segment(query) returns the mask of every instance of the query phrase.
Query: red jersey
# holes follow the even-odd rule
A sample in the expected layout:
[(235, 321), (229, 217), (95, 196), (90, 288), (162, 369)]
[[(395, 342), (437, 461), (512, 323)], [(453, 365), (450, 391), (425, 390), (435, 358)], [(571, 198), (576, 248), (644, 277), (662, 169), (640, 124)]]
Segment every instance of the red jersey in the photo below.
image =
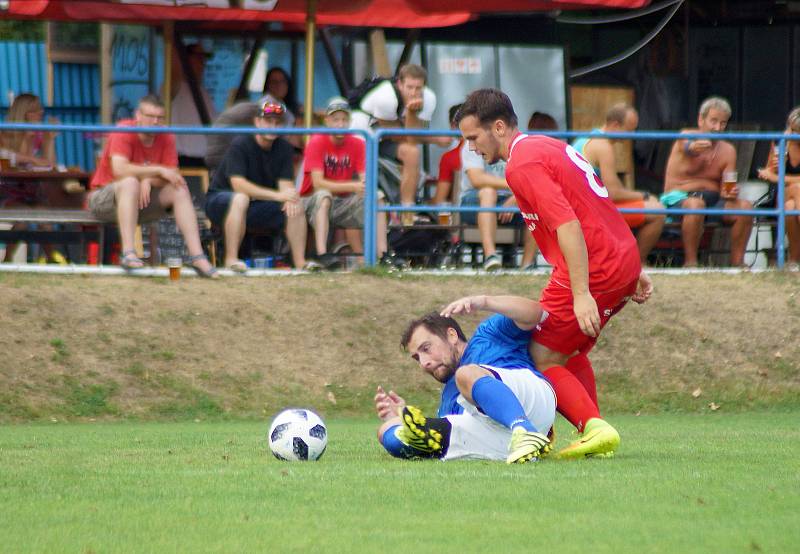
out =
[(580, 222), (588, 253), (589, 285), (593, 293), (615, 290), (638, 278), (641, 268), (636, 240), (622, 216), (609, 198), (608, 192), (590, 165), (573, 147), (553, 138), (518, 134), (511, 144), (506, 172), (506, 179), (517, 200), (522, 215), (544, 257), (554, 266), (552, 280), (570, 287), (568, 268), (558, 243), (556, 228), (574, 219)]
[[(313, 191), (313, 185), (311, 177), (311, 171), (322, 171), (325, 179), (336, 181), (352, 181), (365, 174), (366, 145), (364, 139), (351, 135), (344, 135), (344, 140), (338, 144), (333, 139), (332, 135), (314, 135), (306, 145), (303, 164), (304, 178), (300, 190), (300, 196), (310, 195)], [(345, 197), (348, 192), (340, 195)]]
[[(174, 168), (178, 167), (178, 160), (175, 143), (175, 138), (173, 134), (163, 133), (155, 134), (153, 143), (149, 146), (145, 146), (136, 133), (110, 133), (108, 137), (98, 166), (90, 183), (90, 190), (100, 188), (116, 180), (113, 174), (111, 166), (111, 155), (117, 155), (124, 156), (130, 163), (146, 165), (157, 165)], [(135, 119), (120, 120), (116, 126), (123, 127), (135, 127)]]
[(445, 152), (440, 159), (439, 166), (438, 181), (443, 181), (452, 183), (454, 180), (454, 174), (461, 169), (461, 160), (460, 151), (463, 144), (463, 140), (462, 138), (455, 147)]

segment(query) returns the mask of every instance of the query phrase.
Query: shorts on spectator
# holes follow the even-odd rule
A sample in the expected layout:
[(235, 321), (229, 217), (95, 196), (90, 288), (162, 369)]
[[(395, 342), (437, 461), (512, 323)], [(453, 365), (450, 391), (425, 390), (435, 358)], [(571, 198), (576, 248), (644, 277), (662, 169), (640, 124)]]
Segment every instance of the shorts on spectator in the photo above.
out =
[[(267, 231), (284, 229), (285, 224), (285, 214), (282, 209), (282, 203), (274, 201), (252, 200), (251, 198), (246, 216), (246, 230), (262, 230)], [(231, 191), (216, 191), (208, 194), (206, 199), (205, 210), (207, 216), (215, 225), (222, 227), (227, 216), (230, 204), (235, 193)]]
[[(723, 209), (725, 204), (725, 200), (721, 198), (719, 193), (714, 191), (692, 191), (687, 193), (687, 198), (701, 198), (705, 203), (707, 208), (716, 208)], [(711, 222), (722, 223), (722, 216), (716, 215), (706, 215), (706, 222)], [(682, 208), (685, 201), (684, 199), (666, 207), (670, 209)], [(682, 216), (678, 215), (676, 216), (669, 216), (679, 221)]]
[[(645, 224), (645, 214), (641, 213), (622, 213), (623, 218), (631, 229), (635, 229)], [(645, 205), (644, 200), (633, 200), (631, 201), (615, 202), (616, 208), (644, 209)]]
[[(474, 189), (466, 192), (461, 200), (460, 206), (480, 206), (479, 193), (478, 189)], [(461, 212), (461, 222), (468, 225), (476, 225), (478, 212)], [(501, 206), (506, 200), (512, 196), (512, 192), (498, 191), (496, 205)], [(515, 213), (511, 222), (501, 225), (514, 226), (523, 226), (524, 224), (521, 214)]]
[[(350, 229), (363, 228), (364, 214), (364, 198), (354, 194), (341, 196), (333, 195), (329, 190), (318, 190), (311, 195), (303, 198), (304, 209), (309, 223), (313, 228), (315, 222), (315, 218), (323, 200), (327, 198), (331, 199), (329, 213), (331, 226), (341, 228)], [(379, 200), (383, 200), (385, 196), (379, 189), (378, 194)]]
[[(113, 222), (117, 222), (117, 209), (115, 192), (119, 182), (112, 182), (90, 193), (88, 199), (88, 205), (89, 209), (96, 218), (103, 221)], [(139, 210), (138, 223), (146, 223), (155, 221), (170, 216), (171, 208), (166, 208), (160, 205), (158, 200), (157, 189), (151, 189), (150, 202), (146, 208)]]

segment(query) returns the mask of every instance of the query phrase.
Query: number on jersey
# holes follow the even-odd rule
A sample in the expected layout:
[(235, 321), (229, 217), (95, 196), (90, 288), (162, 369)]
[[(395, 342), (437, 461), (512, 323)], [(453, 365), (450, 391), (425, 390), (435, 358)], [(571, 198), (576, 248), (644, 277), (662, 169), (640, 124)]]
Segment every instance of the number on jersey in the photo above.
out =
[(576, 150), (570, 145), (566, 145), (566, 152), (571, 161), (583, 172), (592, 191), (597, 195), (603, 198), (607, 198), (609, 195), (608, 191), (598, 178), (591, 164)]

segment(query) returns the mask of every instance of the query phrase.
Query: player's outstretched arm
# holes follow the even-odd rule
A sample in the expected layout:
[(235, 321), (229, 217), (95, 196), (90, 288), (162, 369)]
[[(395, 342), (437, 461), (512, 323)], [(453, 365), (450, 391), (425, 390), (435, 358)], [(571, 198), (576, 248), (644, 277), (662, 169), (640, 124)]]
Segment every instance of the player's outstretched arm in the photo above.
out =
[(399, 410), (406, 405), (406, 401), (391, 389), (387, 394), (381, 386), (378, 386), (374, 399), (377, 414), (380, 419), (385, 421), (397, 416)]
[(440, 315), (447, 317), (454, 315), (467, 314), (480, 310), (485, 310), (501, 314), (512, 319), (520, 329), (529, 330), (536, 326), (541, 321), (542, 309), (538, 302), (524, 297), (507, 295), (495, 296), (480, 295), (460, 298), (443, 309)]

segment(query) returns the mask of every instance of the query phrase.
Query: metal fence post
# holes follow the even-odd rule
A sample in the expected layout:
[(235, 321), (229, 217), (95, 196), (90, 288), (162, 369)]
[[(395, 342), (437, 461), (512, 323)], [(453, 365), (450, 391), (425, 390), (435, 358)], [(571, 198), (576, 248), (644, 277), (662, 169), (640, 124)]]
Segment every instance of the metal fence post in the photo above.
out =
[(378, 167), (378, 150), (379, 136), (374, 136), (366, 135), (367, 159), (367, 167), (364, 214), (364, 253), (365, 265), (372, 268), (376, 263), (377, 259), (376, 248), (377, 229)]
[(776, 207), (778, 210), (776, 233), (777, 231), (776, 251), (777, 256), (776, 263), (778, 269), (783, 269), (785, 261), (784, 243), (786, 218), (785, 195), (785, 163), (784, 161), (787, 154), (786, 150), (787, 144), (785, 138), (780, 138), (779, 143), (778, 166), (778, 179), (776, 195)]

